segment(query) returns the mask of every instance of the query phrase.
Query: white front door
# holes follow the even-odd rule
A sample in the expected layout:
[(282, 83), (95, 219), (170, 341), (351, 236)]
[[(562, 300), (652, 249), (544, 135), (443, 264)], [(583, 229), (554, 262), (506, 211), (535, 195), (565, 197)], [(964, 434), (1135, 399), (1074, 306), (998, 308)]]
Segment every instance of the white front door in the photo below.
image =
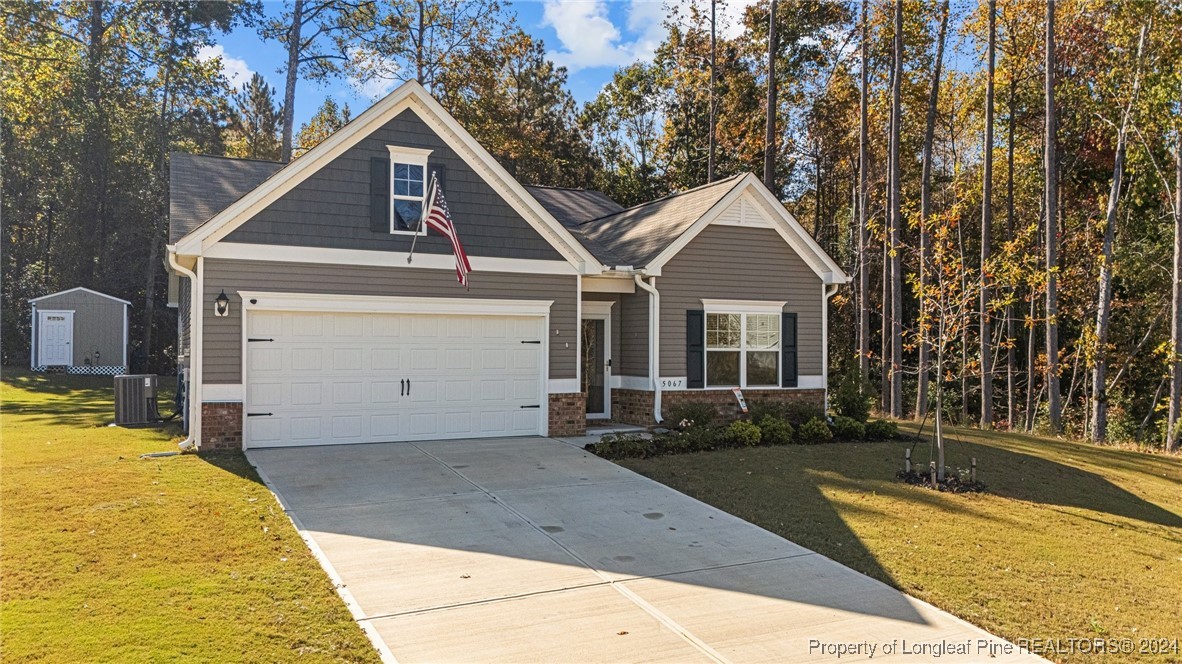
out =
[(531, 435), (543, 434), (546, 409), (543, 365), (544, 323), (543, 317), (295, 312), (255, 311), (247, 312), (244, 429), (246, 447), (264, 447)]
[(73, 311), (38, 311), (38, 331), (39, 339), (38, 364), (42, 366), (69, 366), (73, 364), (72, 344), (73, 334)]

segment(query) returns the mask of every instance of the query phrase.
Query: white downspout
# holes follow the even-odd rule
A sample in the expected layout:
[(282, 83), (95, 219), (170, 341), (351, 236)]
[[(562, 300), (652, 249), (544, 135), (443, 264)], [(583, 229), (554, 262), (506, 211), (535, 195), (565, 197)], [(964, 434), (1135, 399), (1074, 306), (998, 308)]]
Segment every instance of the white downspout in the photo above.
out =
[(168, 251), (168, 261), (170, 266), (179, 273), (189, 279), (190, 285), (190, 321), (190, 363), (188, 397), (190, 410), (189, 419), (189, 436), (178, 444), (182, 450), (196, 449), (201, 423), (201, 405), (197, 395), (201, 378), (200, 349), (200, 322), (195, 314), (200, 311), (197, 288), (198, 282), (196, 273), (180, 265), (176, 258), (175, 251)]
[(829, 384), (828, 361), (828, 324), (829, 310), (828, 301), (839, 290), (840, 284), (829, 284), (823, 288), (823, 329), (822, 333), (823, 349), (822, 355), (824, 384), (825, 391), (824, 396), (824, 407), (826, 415), (829, 413)]
[(649, 293), (649, 375), (654, 395), (653, 414), (654, 420), (658, 425), (663, 421), (662, 412), (662, 394), (659, 376), (660, 297), (655, 285), (657, 277), (649, 277), (650, 282), (645, 282), (641, 274), (637, 273), (633, 275), (637, 286)]

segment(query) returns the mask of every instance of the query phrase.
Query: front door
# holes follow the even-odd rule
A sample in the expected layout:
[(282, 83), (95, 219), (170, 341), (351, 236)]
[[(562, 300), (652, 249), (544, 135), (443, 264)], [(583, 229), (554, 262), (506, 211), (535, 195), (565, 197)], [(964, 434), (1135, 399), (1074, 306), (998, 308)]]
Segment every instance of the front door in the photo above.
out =
[(610, 417), (610, 335), (609, 314), (589, 314), (584, 317), (581, 330), (582, 338), (582, 381), (581, 390), (586, 396), (586, 409), (587, 417), (593, 419), (605, 419)]
[(44, 366), (72, 366), (73, 311), (40, 311), (38, 324), (40, 343), (38, 355), (38, 364)]

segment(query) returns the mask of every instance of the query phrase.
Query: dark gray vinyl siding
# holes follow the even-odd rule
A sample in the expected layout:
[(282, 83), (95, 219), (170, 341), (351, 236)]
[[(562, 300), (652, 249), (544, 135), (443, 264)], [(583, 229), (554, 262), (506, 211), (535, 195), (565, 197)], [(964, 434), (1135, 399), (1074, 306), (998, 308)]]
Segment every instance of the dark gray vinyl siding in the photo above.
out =
[[(353, 295), (447, 297), (481, 299), (553, 300), (550, 312), (550, 378), (555, 379), (574, 379), (576, 365), (576, 276), (538, 275), (482, 272), (470, 275), (471, 291), (465, 291), (456, 281), (454, 271), (411, 268), (397, 268), (207, 259), (205, 263), (204, 290), (204, 332), (203, 347), (204, 383), (241, 383), (241, 334), (242, 308), (238, 290)], [(211, 302), (224, 289), (231, 302), (230, 316), (213, 317)]]
[(657, 282), (661, 297), (661, 331), (660, 372), (663, 377), (686, 376), (685, 310), (702, 308), (702, 299), (721, 299), (786, 301), (784, 311), (798, 313), (798, 372), (801, 376), (822, 374), (822, 281), (774, 229), (715, 225), (708, 227), (665, 265)]
[(621, 336), (621, 360), (617, 374), (624, 376), (648, 377), (648, 331), (649, 293), (638, 288), (635, 293), (620, 295), (620, 310), (622, 315)]
[[(430, 162), (444, 164), (446, 171), (445, 196), (467, 254), (478, 256), (560, 260), (562, 256), (507, 203), (413, 111), (406, 110), (315, 173), (227, 236), (223, 241), (345, 249), (408, 251), (414, 236), (370, 232), (369, 214), (370, 157), (390, 158), (387, 145), (431, 149)], [(416, 252), (451, 254), (450, 244), (440, 235), (432, 233), (418, 239)]]
[(125, 305), (109, 298), (83, 291), (73, 291), (36, 302), (37, 311), (62, 310), (73, 310), (72, 366), (83, 366), (89, 363), (95, 366), (122, 366), (124, 349), (123, 341)]

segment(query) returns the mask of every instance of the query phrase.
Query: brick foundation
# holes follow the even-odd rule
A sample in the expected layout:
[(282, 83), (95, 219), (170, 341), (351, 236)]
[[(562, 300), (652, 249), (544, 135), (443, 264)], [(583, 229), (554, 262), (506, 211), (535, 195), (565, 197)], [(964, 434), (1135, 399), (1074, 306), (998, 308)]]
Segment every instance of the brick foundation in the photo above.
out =
[(586, 402), (585, 393), (578, 393), (550, 394), (549, 398), (548, 431), (550, 436), (581, 436), (586, 434)]
[(243, 413), (242, 402), (207, 402), (202, 405), (201, 437), (200, 446), (200, 451), (238, 450), (242, 448), (243, 436)]
[[(667, 391), (662, 393), (662, 414), (667, 416), (671, 409), (682, 403), (708, 403), (714, 406), (722, 423), (740, 418), (741, 413), (732, 390), (687, 390), (682, 391)], [(612, 391), (612, 416), (615, 421), (641, 426), (653, 426), (653, 392), (639, 390), (617, 389)], [(773, 401), (787, 403), (810, 403), (819, 408), (824, 408), (825, 391), (821, 389), (803, 389), (769, 390), (748, 389), (742, 391), (748, 404), (758, 401)]]

